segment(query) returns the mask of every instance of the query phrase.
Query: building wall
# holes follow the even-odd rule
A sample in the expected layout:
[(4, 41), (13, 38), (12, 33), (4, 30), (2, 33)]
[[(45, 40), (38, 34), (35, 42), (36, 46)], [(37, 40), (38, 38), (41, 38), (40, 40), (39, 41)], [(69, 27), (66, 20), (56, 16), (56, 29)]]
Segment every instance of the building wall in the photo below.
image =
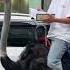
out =
[[(34, 8), (41, 7), (41, 3), (42, 5), (41, 1), (42, 2), (45, 3), (43, 5), (44, 11), (48, 11), (47, 10), (51, 2), (51, 0), (29, 0), (29, 6), (30, 8)], [(43, 2), (43, 1), (44, 1), (45, 2)]]
[(32, 8), (36, 8), (41, 7), (41, 0), (29, 0), (29, 7)]

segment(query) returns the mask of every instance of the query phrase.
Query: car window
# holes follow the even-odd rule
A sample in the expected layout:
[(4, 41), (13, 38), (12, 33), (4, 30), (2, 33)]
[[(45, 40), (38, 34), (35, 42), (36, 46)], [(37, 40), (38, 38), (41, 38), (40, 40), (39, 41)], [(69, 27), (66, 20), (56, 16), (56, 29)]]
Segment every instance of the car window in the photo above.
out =
[[(18, 47), (23, 46), (24, 46), (30, 41), (35, 41), (35, 32), (34, 34), (36, 25), (32, 25), (28, 23), (24, 22), (13, 22), (15, 21), (11, 22), (9, 31), (8, 36), (7, 45), (10, 46), (20, 46)], [(3, 22), (0, 22), (0, 37), (1, 35), (1, 30)]]

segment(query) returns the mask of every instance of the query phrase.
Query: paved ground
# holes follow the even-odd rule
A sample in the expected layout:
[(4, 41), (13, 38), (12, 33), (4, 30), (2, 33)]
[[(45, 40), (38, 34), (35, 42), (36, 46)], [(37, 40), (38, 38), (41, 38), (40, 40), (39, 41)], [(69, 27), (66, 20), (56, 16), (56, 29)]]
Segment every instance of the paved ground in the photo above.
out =
[[(13, 61), (17, 61), (19, 58), (20, 53), (24, 50), (25, 46), (24, 48), (22, 47), (8, 47), (7, 49), (7, 53), (11, 60), (12, 58)], [(4, 70), (4, 69), (1, 64), (0, 62), (0, 70)]]

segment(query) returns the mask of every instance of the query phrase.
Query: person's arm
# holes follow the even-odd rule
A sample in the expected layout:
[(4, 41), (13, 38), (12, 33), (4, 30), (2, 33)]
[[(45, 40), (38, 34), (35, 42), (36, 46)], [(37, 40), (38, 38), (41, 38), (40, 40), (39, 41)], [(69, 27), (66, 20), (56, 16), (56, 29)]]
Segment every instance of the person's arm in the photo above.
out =
[(54, 18), (54, 22), (65, 23), (66, 24), (70, 24), (70, 17), (66, 18)]
[(56, 15), (52, 15), (48, 14), (47, 16), (43, 17), (43, 21), (49, 23), (56, 22), (64, 24), (70, 24), (70, 17), (62, 18), (58, 18), (54, 16)]

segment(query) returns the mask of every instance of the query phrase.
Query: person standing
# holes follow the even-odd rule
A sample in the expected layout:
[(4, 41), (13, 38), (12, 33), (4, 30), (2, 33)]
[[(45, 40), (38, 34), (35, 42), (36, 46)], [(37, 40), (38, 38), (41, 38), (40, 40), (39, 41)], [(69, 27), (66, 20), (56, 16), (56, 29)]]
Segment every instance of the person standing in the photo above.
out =
[[(50, 28), (48, 34), (47, 38), (48, 36), (50, 38), (52, 43), (51, 42), (51, 46), (48, 56), (47, 61), (47, 65), (53, 70), (63, 70), (61, 60), (62, 57), (67, 50), (69, 47), (70, 49), (70, 0), (52, 0), (48, 10), (47, 12), (48, 16), (43, 17), (43, 21), (49, 23), (50, 24)], [(53, 14), (55, 15), (52, 15)]]

